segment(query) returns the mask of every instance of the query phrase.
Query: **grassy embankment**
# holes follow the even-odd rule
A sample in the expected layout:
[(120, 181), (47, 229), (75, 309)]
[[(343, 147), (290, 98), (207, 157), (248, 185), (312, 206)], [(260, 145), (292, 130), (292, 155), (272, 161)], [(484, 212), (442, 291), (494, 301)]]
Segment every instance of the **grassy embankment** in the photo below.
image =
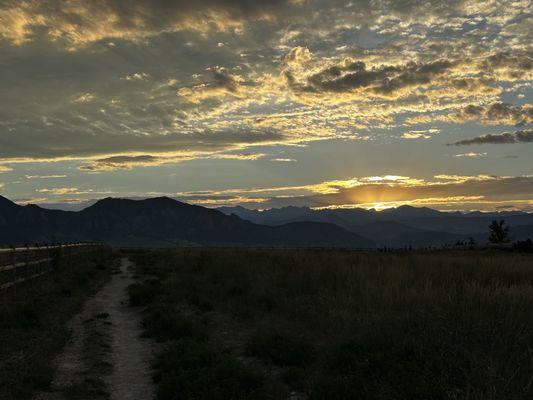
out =
[(58, 259), (54, 271), (44, 276), (28, 282), (22, 283), (0, 292), (0, 398), (21, 400), (29, 398), (34, 392), (45, 390), (50, 386), (54, 374), (53, 363), (54, 357), (59, 353), (69, 337), (68, 322), (80, 309), (86, 298), (97, 291), (109, 277), (112, 269), (116, 264), (111, 250), (103, 249), (96, 252), (66, 257)]
[(311, 399), (469, 399), (533, 399), (533, 256), (495, 252), (363, 253), (334, 251), (217, 249), (184, 249), (171, 251), (142, 251), (131, 254), (144, 281), (130, 288), (131, 303), (145, 307), (146, 334), (166, 344), (155, 366), (159, 400), (178, 399), (233, 399), (284, 398), (292, 390)]

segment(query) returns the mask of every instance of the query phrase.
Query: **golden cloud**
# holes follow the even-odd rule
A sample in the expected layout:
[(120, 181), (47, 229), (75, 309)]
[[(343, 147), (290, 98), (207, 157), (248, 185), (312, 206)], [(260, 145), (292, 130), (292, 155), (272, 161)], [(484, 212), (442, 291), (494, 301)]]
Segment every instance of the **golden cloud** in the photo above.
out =
[(396, 175), (375, 176), (326, 181), (315, 184), (293, 186), (228, 189), (216, 191), (188, 192), (175, 193), (179, 197), (189, 201), (213, 205), (247, 204), (253, 207), (262, 208), (296, 205), (322, 208), (333, 207), (361, 207), (370, 208), (403, 205), (401, 204), (445, 206), (447, 202), (456, 206), (477, 204), (486, 207), (512, 202), (528, 205), (533, 204), (533, 176), (505, 177), (485, 175), (468, 176), (441, 174), (430, 180)]
[(56, 1), (52, 0), (6, 0), (0, 7), (0, 36), (16, 45), (20, 45), (31, 40), (36, 28), (44, 28), (49, 40), (65, 40), (73, 47), (110, 38), (137, 40), (164, 32), (186, 30), (193, 30), (205, 33), (212, 31), (242, 30), (246, 21), (262, 20), (267, 21), (275, 20), (279, 13), (301, 5), (302, 1), (280, 0), (260, 2), (251, 2), (244, 0), (223, 1), (209, 0), (192, 1), (186, 0), (167, 1), (161, 0), (141, 0), (124, 4), (120, 1), (114, 0), (91, 1), (79, 0)]

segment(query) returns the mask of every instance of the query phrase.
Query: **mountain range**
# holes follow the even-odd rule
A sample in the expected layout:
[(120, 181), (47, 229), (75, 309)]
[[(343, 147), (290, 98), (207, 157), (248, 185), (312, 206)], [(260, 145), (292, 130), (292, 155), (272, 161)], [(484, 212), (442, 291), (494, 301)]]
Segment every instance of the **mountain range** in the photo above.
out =
[(0, 244), (21, 244), (43, 242), (97, 241), (122, 246), (214, 245), (282, 246), (293, 247), (334, 247), (369, 248), (375, 246), (371, 240), (331, 223), (297, 221), (275, 226), (268, 226), (254, 223), (233, 215), (228, 215), (216, 210), (184, 203), (165, 197), (138, 200), (106, 198), (78, 212), (46, 209), (35, 205), (20, 206), (0, 195)]
[(524, 240), (528, 238), (533, 238), (533, 214), (517, 211), (491, 212), (444, 212), (424, 207), (419, 208), (405, 205), (395, 208), (387, 209), (380, 211), (357, 208), (323, 209), (316, 210), (304, 207), (288, 207), (263, 210), (253, 210), (242, 207), (222, 207), (218, 209), (228, 215), (235, 215), (255, 223), (274, 226), (294, 222), (303, 221), (326, 222), (335, 224), (347, 230), (369, 238), (378, 246), (400, 247), (409, 246), (417, 247), (440, 246), (473, 239), (479, 244), (485, 244), (488, 240), (488, 227), (492, 220), (504, 220), (510, 227), (511, 239), (516, 240)]
[(98, 241), (120, 246), (167, 246), (184, 245), (318, 247), (371, 248), (386, 246), (391, 247), (415, 247), (439, 246), (472, 240), (484, 245), (488, 239), (488, 227), (493, 219), (505, 220), (511, 229), (512, 240), (523, 240), (533, 237), (533, 214), (521, 212), (472, 213), (444, 212), (431, 209), (406, 206), (380, 211), (355, 208), (317, 210), (303, 207), (287, 207), (260, 211), (237, 207), (225, 207), (214, 209), (189, 204), (166, 197), (143, 199), (130, 199), (108, 198), (92, 202), (88, 207), (78, 211), (50, 209), (31, 204), (22, 206), (0, 196), (0, 244), (24, 244), (44, 242)]

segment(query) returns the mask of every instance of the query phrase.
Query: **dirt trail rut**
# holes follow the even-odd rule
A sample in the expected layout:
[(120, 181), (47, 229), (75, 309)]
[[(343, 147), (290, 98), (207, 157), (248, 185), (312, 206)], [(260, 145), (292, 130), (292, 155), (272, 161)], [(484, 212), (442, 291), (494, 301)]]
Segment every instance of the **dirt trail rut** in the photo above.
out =
[(37, 395), (34, 400), (97, 399), (126, 400), (151, 400), (154, 396), (154, 389), (150, 374), (150, 367), (154, 351), (150, 342), (142, 337), (141, 318), (137, 311), (128, 305), (127, 287), (133, 282), (130, 261), (122, 258), (119, 273), (114, 274), (109, 282), (98, 292), (86, 302), (81, 312), (71, 322), (72, 336), (64, 351), (56, 361), (56, 373), (51, 392)]

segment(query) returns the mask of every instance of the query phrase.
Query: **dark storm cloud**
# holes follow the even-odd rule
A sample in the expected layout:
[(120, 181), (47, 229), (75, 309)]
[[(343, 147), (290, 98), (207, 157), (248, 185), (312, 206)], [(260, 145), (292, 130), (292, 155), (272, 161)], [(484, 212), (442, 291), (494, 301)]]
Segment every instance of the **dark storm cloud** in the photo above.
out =
[(488, 134), (476, 137), (469, 139), (459, 141), (449, 144), (457, 146), (479, 144), (477, 145), (486, 144), (498, 144), (521, 143), (528, 143), (533, 142), (533, 130), (521, 130), (514, 132), (507, 132), (499, 134)]

